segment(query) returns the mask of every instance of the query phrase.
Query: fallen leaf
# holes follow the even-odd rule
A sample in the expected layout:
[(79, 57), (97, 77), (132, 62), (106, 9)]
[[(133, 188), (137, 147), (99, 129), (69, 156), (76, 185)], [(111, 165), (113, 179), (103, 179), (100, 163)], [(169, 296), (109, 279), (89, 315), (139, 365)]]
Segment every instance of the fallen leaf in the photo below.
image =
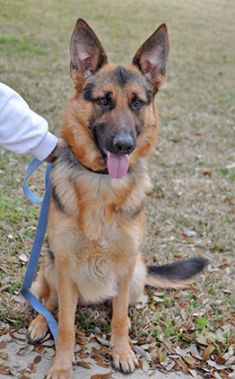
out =
[(82, 348), (80, 351), (79, 356), (80, 354), (80, 358), (85, 359), (89, 357), (89, 356), (88, 352), (84, 351), (86, 350)]
[(0, 359), (5, 360), (9, 359), (7, 358), (9, 357), (7, 352), (0, 352)]
[(198, 375), (196, 370), (189, 369), (189, 373), (195, 378), (198, 378)]
[(24, 347), (19, 348), (19, 349), (16, 353), (17, 355), (22, 356), (28, 355), (30, 353), (34, 350), (34, 346), (33, 345), (29, 345), (30, 344), (26, 345), (22, 346)]
[(96, 374), (91, 376), (90, 379), (107, 379), (112, 378), (112, 373), (107, 373), (105, 374)]
[(135, 345), (134, 344), (133, 349), (140, 357), (144, 357), (145, 359), (146, 355), (146, 352), (141, 346)]
[(7, 343), (5, 342), (7, 341), (0, 341), (0, 350), (1, 350), (5, 348)]
[(188, 374), (189, 373), (189, 369), (186, 363), (180, 358), (176, 359), (175, 361), (180, 368), (181, 368), (184, 373), (184, 374)]
[(9, 375), (10, 373), (9, 367), (5, 365), (0, 365), (0, 374), (5, 375)]
[(76, 362), (76, 365), (87, 369), (90, 369), (90, 363), (89, 363), (85, 361), (80, 361)]
[(196, 341), (200, 344), (206, 346), (208, 345), (207, 339), (206, 337), (202, 335), (198, 335), (196, 338)]
[(40, 344), (41, 345), (35, 345), (34, 350), (35, 352), (39, 353), (43, 353), (45, 348), (44, 346)]
[(220, 365), (215, 362), (211, 360), (208, 360), (207, 362), (209, 366), (210, 366), (216, 369), (217, 370), (223, 370), (227, 368), (228, 367), (224, 365)]
[(41, 363), (42, 357), (38, 355), (38, 356), (35, 357), (33, 362), (35, 363), (33, 364), (38, 364), (40, 361)]
[(193, 357), (197, 359), (202, 360), (202, 357), (200, 355), (196, 345), (194, 344), (193, 343), (190, 347), (190, 352)]
[(171, 371), (174, 367), (175, 366), (175, 362), (173, 361), (171, 362), (166, 366), (165, 365), (165, 369), (168, 371)]
[(101, 344), (108, 347), (110, 346), (110, 342), (107, 340), (99, 336), (96, 336), (96, 340)]
[(161, 348), (158, 348), (157, 351), (157, 357), (159, 358), (159, 362), (162, 363), (165, 359), (167, 355), (166, 351)]
[(24, 333), (14, 332), (12, 335), (13, 338), (21, 341), (26, 341), (26, 334)]
[(210, 356), (211, 354), (215, 349), (216, 348), (212, 345), (208, 345), (210, 346), (207, 346), (203, 352), (202, 357), (203, 360), (207, 360)]
[(187, 354), (182, 357), (184, 361), (190, 365), (194, 365), (195, 363), (195, 359), (189, 354)]

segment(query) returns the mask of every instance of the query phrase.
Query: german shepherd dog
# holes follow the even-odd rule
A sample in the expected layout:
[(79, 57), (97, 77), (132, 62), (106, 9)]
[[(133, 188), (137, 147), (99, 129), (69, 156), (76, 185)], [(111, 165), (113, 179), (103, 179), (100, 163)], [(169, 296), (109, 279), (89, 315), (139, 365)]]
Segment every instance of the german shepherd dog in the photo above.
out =
[[(157, 111), (154, 104), (154, 97), (163, 83), (168, 53), (168, 37), (166, 24), (162, 24), (144, 43), (137, 51), (130, 65), (117, 65), (109, 63), (105, 52), (98, 38), (85, 21), (78, 19), (71, 40), (71, 76), (75, 85), (75, 94), (64, 113), (62, 136), (67, 142), (69, 146), (57, 159), (52, 169), (51, 178), (53, 188), (49, 213), (48, 230), (49, 250), (42, 260), (37, 278), (33, 285), (32, 290), (43, 302), (49, 311), (54, 311), (58, 306), (58, 335), (56, 343), (56, 357), (47, 379), (70, 379), (72, 375), (72, 366), (75, 337), (74, 321), (77, 303), (90, 304), (112, 299), (111, 350), (114, 367), (127, 373), (133, 372), (138, 363), (129, 343), (128, 332), (128, 306), (135, 303), (142, 296), (145, 285), (177, 288), (187, 285), (195, 275), (199, 273), (207, 262), (203, 258), (197, 257), (158, 267), (146, 266), (140, 252), (145, 236), (145, 202), (152, 185), (145, 165), (145, 159), (154, 147), (157, 137), (159, 126)], [(42, 315), (38, 315), (29, 325), (29, 337), (34, 342), (41, 339), (47, 331), (47, 324)]]

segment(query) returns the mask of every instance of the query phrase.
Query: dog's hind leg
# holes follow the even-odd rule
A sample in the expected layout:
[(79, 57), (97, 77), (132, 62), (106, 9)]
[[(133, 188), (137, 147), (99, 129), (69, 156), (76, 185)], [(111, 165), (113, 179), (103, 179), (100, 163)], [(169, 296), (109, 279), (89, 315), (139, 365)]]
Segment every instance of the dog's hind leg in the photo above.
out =
[(142, 258), (141, 254), (140, 253), (137, 257), (135, 266), (132, 278), (131, 283), (129, 294), (129, 305), (133, 305), (139, 301), (140, 301), (143, 296), (146, 278), (146, 266)]

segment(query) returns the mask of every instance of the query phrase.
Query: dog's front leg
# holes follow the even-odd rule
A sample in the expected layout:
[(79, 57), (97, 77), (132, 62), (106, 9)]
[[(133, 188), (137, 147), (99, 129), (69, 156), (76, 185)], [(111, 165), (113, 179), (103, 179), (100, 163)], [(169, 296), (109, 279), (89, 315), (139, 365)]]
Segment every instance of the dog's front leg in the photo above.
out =
[(54, 363), (48, 374), (47, 379), (72, 379), (72, 363), (74, 355), (75, 334), (74, 321), (79, 292), (77, 287), (71, 279), (71, 265), (67, 260), (58, 258), (55, 263), (56, 265), (56, 271), (57, 285), (59, 309), (58, 324), (58, 335), (56, 343), (56, 354)]
[(138, 366), (138, 362), (133, 351), (130, 346), (128, 333), (129, 321), (128, 317), (129, 295), (130, 285), (133, 273), (134, 267), (134, 261), (130, 267), (127, 273), (121, 277), (118, 287), (118, 294), (113, 300), (112, 330), (111, 337), (112, 354), (113, 362), (114, 367), (126, 373), (134, 371), (136, 366)]

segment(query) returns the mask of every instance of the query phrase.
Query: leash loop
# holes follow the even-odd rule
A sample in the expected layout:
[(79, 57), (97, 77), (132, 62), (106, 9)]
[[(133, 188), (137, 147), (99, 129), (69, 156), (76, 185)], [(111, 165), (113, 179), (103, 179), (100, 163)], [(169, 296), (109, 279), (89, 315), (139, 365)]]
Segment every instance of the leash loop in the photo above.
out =
[(32, 192), (29, 188), (28, 182), (30, 177), (34, 172), (43, 162), (35, 158), (31, 162), (28, 167), (26, 171), (23, 188), (26, 198), (32, 202), (38, 204), (42, 204), (38, 220), (37, 227), (31, 252), (21, 290), (22, 295), (28, 300), (31, 305), (36, 311), (44, 316), (47, 322), (55, 342), (56, 344), (56, 339), (58, 330), (57, 323), (53, 316), (45, 307), (39, 300), (35, 295), (30, 292), (30, 289), (35, 276), (38, 262), (46, 231), (48, 218), (48, 214), (50, 203), (51, 186), (50, 181), (50, 171), (52, 167), (52, 164), (48, 163), (46, 168), (45, 181), (45, 188), (46, 188), (44, 197), (40, 197)]

